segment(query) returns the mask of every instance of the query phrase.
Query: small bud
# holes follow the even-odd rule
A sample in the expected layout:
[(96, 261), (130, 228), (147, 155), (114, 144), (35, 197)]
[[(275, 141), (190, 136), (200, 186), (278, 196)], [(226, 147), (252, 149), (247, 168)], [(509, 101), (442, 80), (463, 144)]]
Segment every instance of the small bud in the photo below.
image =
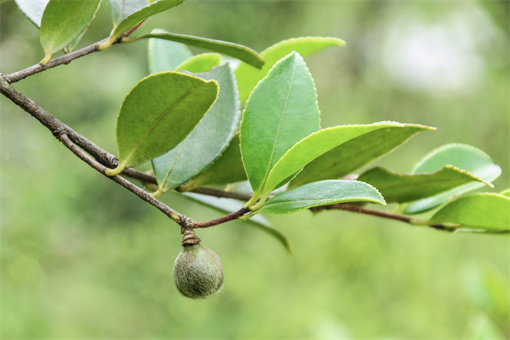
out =
[(181, 294), (187, 297), (195, 299), (205, 299), (220, 292), (223, 285), (224, 275), (222, 264), (220, 259), (217, 254), (210, 249), (199, 244), (184, 246), (175, 261), (173, 269), (174, 283)]

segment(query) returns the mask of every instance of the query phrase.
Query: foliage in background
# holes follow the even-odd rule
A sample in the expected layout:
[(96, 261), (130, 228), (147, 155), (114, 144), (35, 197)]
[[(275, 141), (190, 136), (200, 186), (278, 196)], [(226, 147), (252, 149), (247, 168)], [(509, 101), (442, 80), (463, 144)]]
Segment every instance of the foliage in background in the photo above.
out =
[[(247, 333), (241, 333), (243, 332), (247, 332), (246, 328), (245, 330), (239, 332), (242, 332), (237, 334), (249, 334)], [(214, 335), (214, 328), (211, 328), (213, 333)], [(353, 235), (353, 240), (357, 240), (356, 239)], [(240, 236), (240, 237), (244, 237), (241, 233)], [(354, 262), (353, 266), (356, 267), (356, 265)], [(330, 309), (330, 311), (336, 310), (334, 309)], [(437, 124), (430, 124), (433, 125), (439, 125)], [(336, 322), (333, 322), (333, 324), (336, 324)], [(384, 118), (383, 114), (381, 117), (383, 117)], [(220, 333), (215, 333), (218, 334), (222, 334)], [(234, 334), (236, 333), (232, 333), (230, 334)], [(286, 333), (283, 333), (281, 334), (285, 334)], [(415, 120), (414, 117), (413, 120)], [(328, 222), (324, 223), (327, 224), (327, 223)], [(357, 222), (355, 223), (360, 223), (358, 222)], [(481, 241), (479, 242), (484, 242), (482, 241)], [(242, 263), (243, 262), (239, 263), (242, 264)], [(417, 330), (419, 328), (418, 326)], [(287, 334), (291, 334), (289, 333), (288, 333)], [(278, 184), (277, 182), (276, 184)], [(269, 200), (268, 202), (270, 202)], [(423, 236), (422, 234), (421, 236)], [(262, 242), (261, 244), (263, 244)], [(492, 155), (492, 152), (491, 153)], [(289, 192), (290, 194), (290, 191)], [(283, 220), (282, 221), (283, 223)], [(306, 269), (306, 266), (305, 267)], [(504, 308), (503, 309), (504, 311)], [(336, 320), (336, 317), (335, 318)]]

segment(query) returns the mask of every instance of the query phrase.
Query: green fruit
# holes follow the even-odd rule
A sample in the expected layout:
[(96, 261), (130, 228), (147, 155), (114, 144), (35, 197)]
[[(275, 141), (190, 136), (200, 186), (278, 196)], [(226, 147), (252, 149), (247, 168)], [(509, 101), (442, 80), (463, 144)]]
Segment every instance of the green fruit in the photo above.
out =
[(175, 261), (173, 269), (174, 283), (181, 294), (187, 297), (195, 299), (205, 299), (220, 292), (223, 285), (224, 275), (222, 264), (220, 259), (217, 254), (210, 249), (199, 244), (184, 246)]

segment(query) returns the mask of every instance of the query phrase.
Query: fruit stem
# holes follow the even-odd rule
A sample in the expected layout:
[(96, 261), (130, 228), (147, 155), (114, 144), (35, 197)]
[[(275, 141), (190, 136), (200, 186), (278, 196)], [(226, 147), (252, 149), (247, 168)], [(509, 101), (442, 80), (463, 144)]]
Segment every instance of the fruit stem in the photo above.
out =
[(201, 240), (196, 235), (193, 228), (187, 226), (183, 226), (182, 228), (181, 226), (182, 242), (182, 246), (185, 247), (194, 245), (199, 244)]

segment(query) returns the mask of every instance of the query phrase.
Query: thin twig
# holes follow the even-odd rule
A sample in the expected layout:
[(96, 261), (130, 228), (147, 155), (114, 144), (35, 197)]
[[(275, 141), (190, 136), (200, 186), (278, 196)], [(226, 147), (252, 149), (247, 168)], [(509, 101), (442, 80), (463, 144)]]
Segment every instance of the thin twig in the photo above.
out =
[[(402, 222), (413, 225), (418, 225), (415, 223), (413, 223), (413, 219), (409, 217), (400, 215), (393, 214), (386, 212), (374, 210), (367, 209), (362, 207), (343, 203), (338, 203), (330, 205), (311, 208), (312, 211), (317, 212), (324, 210), (341, 210), (364, 214), (369, 215), (376, 216), (382, 218), (394, 220)], [(450, 232), (453, 232), (457, 229), (455, 228), (448, 227), (442, 224), (422, 225), (419, 226), (424, 226), (438, 230)]]
[[(105, 176), (134, 193), (142, 199), (158, 209), (178, 223), (181, 224), (181, 222), (186, 220), (186, 216), (179, 213), (153, 197), (145, 191), (120, 176)], [(56, 138), (58, 139), (79, 158), (104, 175), (106, 170), (107, 168), (93, 159), (74, 144), (64, 132)]]
[(36, 64), (25, 69), (3, 76), (9, 83), (13, 83), (23, 79), (32, 75), (46, 70), (63, 64), (68, 64), (72, 61), (76, 59), (94, 52), (98, 51), (98, 45), (107, 40), (108, 39), (104, 39), (100, 41), (87, 46), (78, 50), (72, 52), (60, 57), (50, 60), (46, 65)]
[(238, 219), (251, 211), (250, 210), (249, 208), (243, 208), (233, 213), (232, 213), (219, 218), (203, 222), (196, 222), (194, 227), (197, 228), (206, 228), (217, 225), (221, 224), (234, 220)]

